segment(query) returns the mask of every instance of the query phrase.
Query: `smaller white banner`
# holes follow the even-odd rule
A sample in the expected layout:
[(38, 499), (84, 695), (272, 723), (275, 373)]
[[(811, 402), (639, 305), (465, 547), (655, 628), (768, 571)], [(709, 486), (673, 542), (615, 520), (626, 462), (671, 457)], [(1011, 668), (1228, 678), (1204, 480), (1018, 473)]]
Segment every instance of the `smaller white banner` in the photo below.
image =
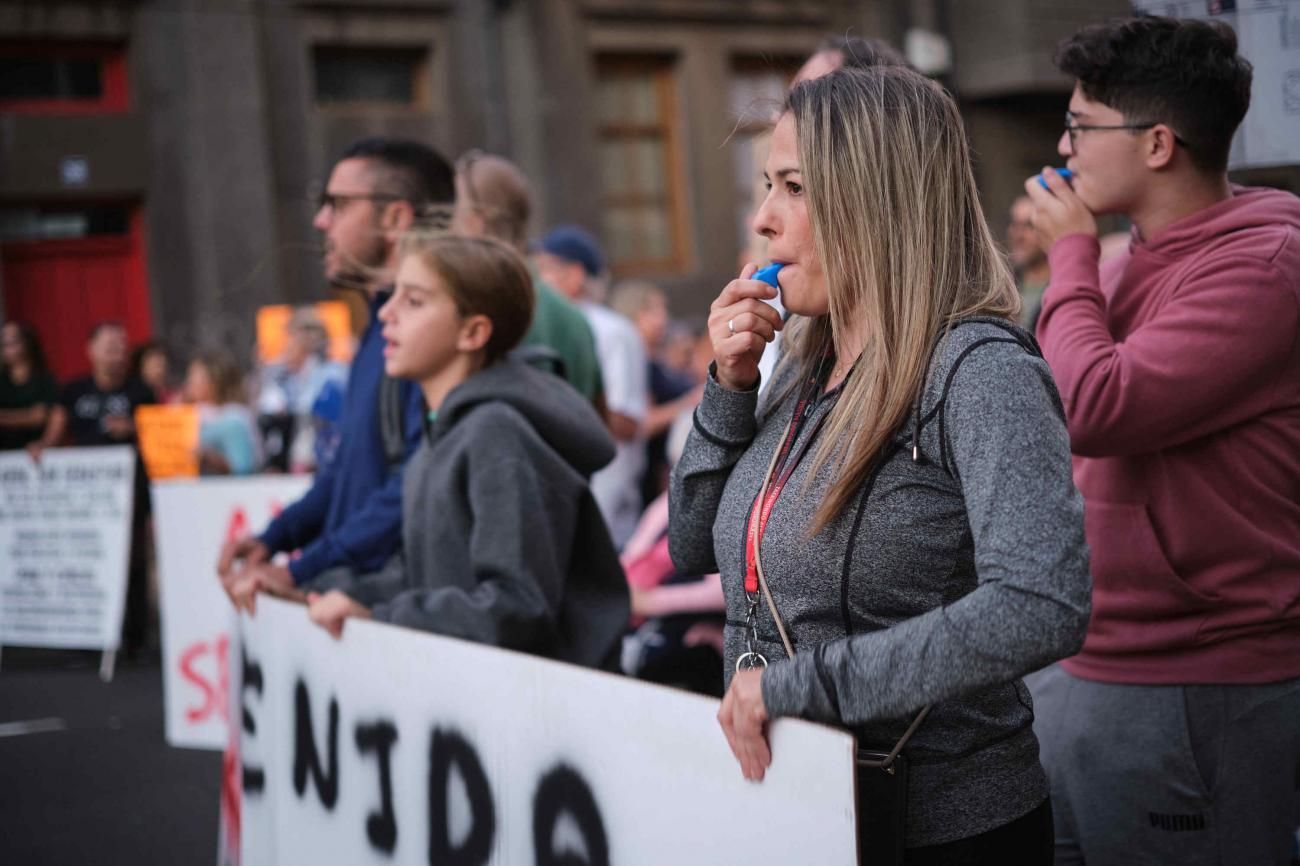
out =
[(242, 799), (237, 809), (242, 865), (313, 863), (384, 864), (654, 864), (855, 864), (854, 739), (843, 732), (801, 721), (780, 719), (770, 726), (773, 761), (763, 783), (745, 782), (716, 720), (717, 700), (512, 652), (368, 621), (348, 621), (340, 641), (309, 622), (304, 606), (261, 596), (255, 617), (239, 616), (240, 648), (233, 659), (231, 704), (240, 707)]
[(166, 742), (174, 746), (223, 750), (228, 742), (227, 686), (229, 629), (233, 609), (218, 580), (215, 564), (226, 539), (260, 532), (276, 514), (300, 498), (311, 484), (310, 477), (270, 475), (244, 478), (176, 479), (153, 484), (155, 543), (159, 579), (164, 677), (165, 726)]
[(115, 649), (119, 644), (124, 609), (133, 504), (135, 456), (130, 446), (46, 449), (38, 465), (24, 451), (0, 452), (0, 644), (71, 649)]

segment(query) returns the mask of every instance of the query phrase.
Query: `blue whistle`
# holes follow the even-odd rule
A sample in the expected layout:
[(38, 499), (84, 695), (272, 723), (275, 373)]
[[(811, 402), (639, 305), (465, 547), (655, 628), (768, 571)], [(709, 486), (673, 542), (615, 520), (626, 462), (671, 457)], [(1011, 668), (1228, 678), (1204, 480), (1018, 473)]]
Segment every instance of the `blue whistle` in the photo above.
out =
[(752, 275), (751, 279), (757, 280), (766, 283), (776, 289), (780, 289), (778, 281), (778, 272), (785, 266), (784, 263), (773, 263), (759, 270)]
[[(1072, 172), (1067, 168), (1058, 168), (1056, 169), (1057, 174), (1063, 178), (1067, 183), (1070, 182), (1073, 176)], [(1050, 189), (1043, 175), (1040, 173), (1037, 177), (1037, 181), (1043, 189)]]

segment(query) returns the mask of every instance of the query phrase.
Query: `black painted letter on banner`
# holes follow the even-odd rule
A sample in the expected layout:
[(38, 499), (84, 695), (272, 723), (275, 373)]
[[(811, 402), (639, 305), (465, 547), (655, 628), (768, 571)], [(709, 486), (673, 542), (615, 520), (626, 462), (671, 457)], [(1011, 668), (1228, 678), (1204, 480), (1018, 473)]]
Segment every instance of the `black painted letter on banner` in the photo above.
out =
[(256, 734), (255, 720), (242, 699), (244, 692), (251, 688), (261, 697), (263, 690), (263, 676), (260, 664), (250, 661), (246, 651), (241, 648), (241, 695), (242, 725), (245, 732), (251, 734)]
[(392, 747), (397, 738), (397, 731), (392, 722), (381, 721), (366, 725), (358, 725), (355, 734), (356, 745), (360, 753), (377, 752), (381, 802), (379, 811), (370, 813), (367, 818), (367, 834), (372, 846), (390, 855), (394, 851), (397, 834), (393, 804), (390, 760)]
[(328, 755), (328, 772), (322, 769), (314, 740), (311, 717), (311, 703), (305, 682), (299, 677), (295, 689), (295, 736), (293, 780), (296, 793), (301, 799), (305, 791), (309, 771), (317, 789), (322, 803), (328, 810), (332, 810), (337, 800), (339, 787), (338, 768), (338, 730), (339, 712), (337, 700), (331, 697), (329, 708), (327, 743)]
[[(533, 832), (537, 866), (609, 866), (609, 846), (599, 809), (590, 787), (576, 770), (562, 764), (545, 774), (534, 797), (534, 815)], [(561, 815), (566, 812), (574, 818), (586, 847), (588, 858), (585, 862), (571, 851), (555, 852), (553, 842), (556, 827)]]
[[(250, 735), (256, 734), (256, 722), (244, 698), (246, 691), (252, 688), (260, 698), (263, 692), (263, 675), (261, 665), (250, 660), (245, 650), (241, 646), (241, 675), (240, 704), (243, 731)], [(265, 787), (265, 774), (263, 769), (246, 765), (241, 765), (243, 792), (250, 794), (261, 793)]]
[[(429, 777), (429, 863), (433, 866), (480, 866), (488, 861), (491, 852), (495, 828), (494, 806), (488, 781), (480, 760), (472, 745), (457, 732), (435, 729), (432, 736)], [(466, 840), (458, 848), (453, 848), (450, 833), (449, 785), (453, 766), (457, 767), (465, 784), (470, 806), (471, 828)]]

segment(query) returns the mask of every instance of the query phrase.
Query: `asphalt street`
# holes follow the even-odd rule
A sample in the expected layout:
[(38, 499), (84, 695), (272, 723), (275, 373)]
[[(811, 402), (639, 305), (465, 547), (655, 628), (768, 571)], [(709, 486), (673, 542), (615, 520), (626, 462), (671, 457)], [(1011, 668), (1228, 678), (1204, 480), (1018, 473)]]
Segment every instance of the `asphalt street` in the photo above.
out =
[(215, 752), (170, 748), (164, 742), (161, 671), (157, 658), (119, 662), (113, 682), (103, 684), (98, 677), (99, 653), (16, 649), (6, 647), (0, 657), (0, 865), (9, 866), (92, 864), (212, 864), (216, 861), (221, 755)]

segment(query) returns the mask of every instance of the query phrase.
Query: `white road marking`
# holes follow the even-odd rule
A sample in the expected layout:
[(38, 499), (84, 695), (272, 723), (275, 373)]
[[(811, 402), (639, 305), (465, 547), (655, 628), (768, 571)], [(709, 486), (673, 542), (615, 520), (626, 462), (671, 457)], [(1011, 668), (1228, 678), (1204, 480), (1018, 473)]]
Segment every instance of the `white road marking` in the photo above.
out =
[(55, 731), (66, 730), (68, 726), (63, 719), (54, 717), (39, 719), (5, 723), (0, 723), (0, 738)]

